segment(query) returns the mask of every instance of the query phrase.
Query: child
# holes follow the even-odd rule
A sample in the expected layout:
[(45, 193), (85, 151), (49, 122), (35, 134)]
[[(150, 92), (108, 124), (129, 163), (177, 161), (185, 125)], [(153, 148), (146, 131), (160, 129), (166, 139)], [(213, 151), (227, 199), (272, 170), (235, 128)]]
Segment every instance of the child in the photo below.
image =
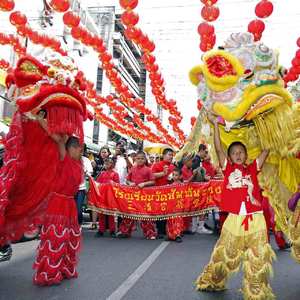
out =
[[(185, 154), (182, 159), (182, 163), (183, 165), (181, 170), (182, 174), (182, 178), (184, 182), (190, 182), (193, 180), (194, 174), (192, 168), (194, 156), (194, 154)], [(183, 220), (183, 233), (186, 234), (192, 234), (195, 233), (191, 230), (190, 229), (193, 217), (184, 217)]]
[[(40, 237), (40, 243), (37, 249), (37, 257), (33, 266), (36, 271), (33, 280), (35, 284), (42, 285), (51, 285), (60, 283), (64, 279), (68, 279), (77, 277), (76, 264), (77, 266), (77, 255), (79, 251), (81, 230), (78, 221), (76, 204), (74, 198), (82, 179), (83, 171), (81, 160), (82, 146), (77, 138), (54, 134), (50, 137), (57, 143), (60, 161), (57, 178), (54, 184), (53, 192), (49, 197), (47, 204), (45, 217), (43, 220)], [(41, 126), (47, 131), (47, 124), (42, 115), (40, 115), (38, 120)]]
[[(191, 230), (193, 234), (194, 233), (196, 232), (200, 234), (210, 234), (214, 233), (210, 230), (209, 230), (204, 227), (205, 221), (208, 217), (205, 215), (201, 215), (201, 216), (192, 218), (192, 226)], [(205, 182), (210, 180), (210, 177), (206, 175), (206, 171), (202, 166), (203, 161), (201, 161), (199, 166), (192, 171), (193, 175), (190, 181), (195, 182)], [(207, 151), (205, 147), (205, 154), (203, 155), (207, 155)]]
[(207, 151), (205, 154), (205, 156), (202, 162), (202, 166), (205, 170), (206, 175), (210, 178), (209, 179), (213, 178), (217, 176), (217, 171), (216, 169), (211, 162), (211, 158)]
[[(115, 165), (114, 160), (112, 158), (108, 158), (104, 159), (104, 171), (101, 172), (95, 181), (101, 184), (110, 183), (115, 182), (113, 183), (118, 183), (120, 182), (118, 173), (113, 170)], [(110, 236), (114, 238), (116, 237), (115, 230), (115, 223), (114, 216), (99, 214), (99, 228), (96, 234), (95, 233), (95, 237), (101, 237), (103, 236), (106, 229), (106, 224), (108, 221), (109, 232), (110, 230)]]
[(244, 268), (243, 293), (245, 299), (275, 299), (268, 281), (268, 276), (271, 270), (271, 263), (275, 255), (268, 242), (265, 219), (262, 212), (260, 188), (258, 182), (257, 175), (268, 155), (269, 151), (265, 149), (254, 162), (248, 165), (246, 164), (247, 156), (247, 149), (241, 142), (234, 142), (228, 147), (227, 158), (221, 144), (220, 136), (217, 119), (209, 113), (209, 120), (214, 124), (214, 142), (220, 165), (224, 171), (224, 183), (220, 207), (221, 210), (230, 212), (223, 226), (220, 237), (213, 251), (209, 264), (205, 267), (203, 273), (196, 279), (197, 290), (216, 291), (224, 290), (227, 280), (232, 273), (238, 271), (241, 261), (244, 260)]
[[(147, 160), (146, 155), (142, 150), (136, 153), (135, 164), (131, 169), (127, 177), (127, 184), (131, 186), (136, 186), (140, 188), (144, 188), (145, 187), (154, 185), (154, 177), (152, 172), (150, 168), (146, 166)], [(156, 239), (156, 232), (154, 222), (148, 221), (141, 221), (141, 226), (144, 235), (146, 239), (150, 239), (152, 240)], [(124, 218), (121, 223), (119, 229), (121, 233), (117, 236), (124, 237), (130, 237), (134, 226), (134, 220)]]
[[(183, 231), (184, 227), (184, 221), (182, 217), (176, 217), (167, 220), (166, 230), (167, 234), (168, 240), (178, 242), (176, 243), (181, 243), (182, 241), (181, 235)], [(170, 184), (178, 184), (182, 183), (182, 173), (180, 169), (179, 168), (175, 168), (172, 173), (172, 183)]]
[[(175, 168), (175, 165), (172, 163), (174, 155), (174, 151), (170, 148), (165, 148), (167, 149), (164, 149), (162, 154), (163, 156), (162, 160), (153, 164), (152, 169), (155, 179), (155, 185), (157, 186), (161, 186), (169, 184), (169, 180), (168, 178)], [(161, 239), (166, 232), (166, 221), (157, 221), (156, 223), (158, 231), (158, 237)]]

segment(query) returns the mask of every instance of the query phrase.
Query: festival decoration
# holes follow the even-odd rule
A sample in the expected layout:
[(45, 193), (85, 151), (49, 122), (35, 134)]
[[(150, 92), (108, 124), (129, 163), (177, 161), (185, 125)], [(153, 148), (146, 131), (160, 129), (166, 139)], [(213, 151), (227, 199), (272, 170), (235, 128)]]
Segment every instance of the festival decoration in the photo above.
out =
[(68, 0), (51, 0), (50, 3), (50, 5), (55, 11), (60, 12), (64, 12), (68, 10), (70, 6), (70, 5)]
[(6, 12), (12, 11), (14, 8), (15, 4), (13, 0), (0, 0), (0, 10)]
[(266, 18), (270, 16), (272, 14), (273, 10), (273, 6), (272, 2), (271, 2), (267, 0), (262, 0), (256, 5), (255, 9), (255, 13), (257, 17), (262, 18)]
[[(258, 18), (266, 18), (270, 16), (272, 14), (273, 10), (273, 5), (271, 1), (266, 0), (262, 0), (256, 5), (255, 9), (255, 13)], [(265, 30), (265, 24), (262, 20), (256, 19), (251, 21), (248, 25), (248, 32), (252, 33), (254, 37), (254, 41), (258, 41), (261, 39), (263, 31)]]
[(200, 36), (200, 43), (199, 47), (202, 52), (205, 52), (212, 49), (214, 46), (216, 42), (216, 38), (214, 26), (208, 23), (207, 22), (212, 22), (216, 20), (219, 16), (220, 12), (218, 7), (214, 5), (217, 1), (203, 0), (205, 1), (201, 1), (204, 5), (201, 11), (201, 15), (204, 21), (208, 21), (200, 23), (198, 27), (198, 32)]
[(98, 184), (91, 177), (90, 181), (89, 200), (89, 206), (92, 210), (111, 215), (117, 215), (123, 217), (139, 220), (160, 220), (172, 218), (175, 216), (194, 216), (203, 214), (219, 205), (222, 186), (222, 181), (213, 180), (207, 183), (195, 183), (156, 187), (152, 187), (143, 189), (115, 184)]
[[(287, 210), (287, 202), (293, 192), (297, 191), (300, 180), (300, 161), (295, 157), (300, 153), (299, 117), (299, 107), (289, 92), (284, 86), (276, 52), (260, 42), (256, 41), (251, 33), (233, 33), (223, 44), (224, 50), (213, 50), (206, 53), (202, 58), (203, 64), (192, 69), (190, 73), (191, 82), (197, 86), (198, 95), (205, 109), (211, 110), (217, 115), (221, 134), (222, 143), (227, 147), (234, 141), (240, 141), (247, 146), (249, 159), (254, 159), (262, 149), (271, 149), (271, 153), (260, 174), (260, 184), (275, 211), (277, 226), (288, 235), (292, 228), (287, 221), (293, 216)], [(186, 143), (177, 156), (178, 160), (183, 153), (196, 151), (197, 141), (203, 136), (207, 142), (211, 144), (211, 133), (205, 110), (200, 109), (194, 128)], [(299, 61), (297, 57), (293, 61), (293, 67), (292, 72), (298, 72)], [(296, 248), (300, 247), (295, 245), (292, 253), (300, 253)], [(296, 258), (300, 263), (300, 255)], [(284, 185), (284, 190), (278, 187)]]
[(13, 11), (15, 12), (11, 13), (9, 19), (12, 25), (17, 26), (21, 26), (26, 24), (27, 23), (27, 19), (26, 16), (19, 11)]
[[(37, 114), (42, 110), (46, 112), (49, 134), (58, 134), (77, 135), (83, 142), (83, 122), (87, 117), (85, 93), (81, 90), (82, 86), (77, 68), (71, 60), (58, 54), (50, 54), (42, 62), (30, 56), (24, 56), (18, 60), (16, 67), (8, 72), (6, 83), (9, 91), (11, 102), (16, 109), (11, 125), (11, 129), (6, 138), (5, 144), (6, 148), (4, 160), (8, 163), (0, 170), (7, 176), (2, 175), (0, 205), (0, 243), (18, 240), (27, 229), (34, 224), (41, 225), (41, 216), (45, 210), (43, 202), (51, 191), (51, 183), (55, 178), (60, 161), (57, 155), (57, 147), (50, 137), (38, 123), (32, 120), (37, 119)], [(30, 178), (32, 184), (28, 185), (23, 178)], [(39, 189), (43, 185), (43, 190)]]

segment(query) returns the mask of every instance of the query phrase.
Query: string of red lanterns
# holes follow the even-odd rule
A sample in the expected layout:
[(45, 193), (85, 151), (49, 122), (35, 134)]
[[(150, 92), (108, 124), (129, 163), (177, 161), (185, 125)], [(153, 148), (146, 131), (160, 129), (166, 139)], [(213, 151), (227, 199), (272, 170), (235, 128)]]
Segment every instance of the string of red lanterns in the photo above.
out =
[(202, 52), (205, 52), (211, 50), (214, 46), (216, 42), (215, 28), (214, 27), (211, 23), (217, 20), (220, 14), (219, 8), (214, 4), (216, 4), (218, 0), (202, 0), (200, 1), (204, 4), (201, 10), (201, 16), (203, 20), (199, 25), (197, 29), (200, 36), (200, 43), (199, 47)]
[(169, 117), (169, 122), (172, 127), (173, 131), (177, 134), (181, 143), (184, 143), (185, 139), (183, 131), (179, 128), (178, 124), (182, 121), (182, 117), (176, 105), (176, 101), (172, 100), (169, 101), (166, 99), (164, 81), (161, 72), (159, 71), (159, 67), (157, 63), (155, 63), (156, 59), (152, 53), (155, 49), (155, 44), (149, 38), (141, 29), (135, 26), (139, 20), (139, 16), (132, 10), (138, 6), (138, 0), (120, 0), (119, 2), (121, 7), (125, 10), (121, 16), (121, 22), (126, 26), (125, 32), (125, 36), (130, 40), (136, 44), (141, 50), (143, 54), (142, 59), (146, 69), (149, 73), (150, 84), (152, 89), (151, 91), (155, 98), (157, 103), (162, 106), (162, 108), (169, 111), (172, 116)]
[(22, 45), (19, 39), (13, 35), (11, 34), (7, 35), (3, 33), (0, 32), (0, 45), (11, 45), (13, 48), (14, 52), (16, 52), (18, 56), (21, 56), (26, 54), (26, 48), (22, 46)]
[[(3, 34), (0, 34), (0, 44), (10, 44), (14, 45), (14, 51), (22, 55), (26, 54), (26, 49), (20, 47), (20, 43), (18, 39), (12, 35), (7, 36)], [(21, 16), (19, 12), (13, 12), (10, 18), (12, 24), (17, 26), (17, 32), (20, 33), (20, 30), (23, 34), (22, 28), (17, 25), (25, 26), (27, 21), (26, 16), (22, 14)], [(132, 132), (127, 129), (122, 130), (138, 138), (144, 138), (154, 142), (161, 142), (162, 140), (158, 137), (154, 135), (148, 138), (143, 134), (138, 135), (137, 130), (134, 132)], [(46, 36), (43, 36), (43, 39), (40, 39), (41, 36), (36, 32), (34, 36), (30, 34), (27, 35), (29, 39), (33, 38), (36, 44), (41, 44), (45, 46), (44, 40), (48, 40)], [(111, 125), (111, 129), (120, 129), (113, 126), (113, 120), (110, 120), (108, 116), (106, 120), (112, 121), (109, 124)], [(26, 28), (26, 32), (29, 33), (31, 32), (31, 29), (28, 25)], [(61, 53), (57, 47), (52, 47), (52, 50)], [(56, 39), (52, 39), (54, 44), (58, 46), (58, 42)], [(112, 110), (117, 109), (118, 113), (119, 112), (118, 108), (111, 106)], [(119, 117), (118, 120), (119, 122), (123, 122)], [(115, 117), (120, 115), (115, 113)], [(18, 23), (17, 19), (23, 21), (19, 22)], [(14, 18), (17, 16), (18, 19)], [(128, 125), (127, 123), (123, 126)], [(23, 49), (22, 50), (17, 49)]]
[(252, 33), (255, 41), (259, 41), (260, 40), (265, 29), (265, 24), (261, 19), (264, 19), (268, 17), (272, 14), (273, 10), (273, 5), (271, 1), (267, 0), (262, 0), (256, 5), (255, 10), (255, 15), (260, 19), (256, 19), (249, 22), (248, 27), (248, 32)]
[(180, 145), (174, 137), (170, 136), (168, 132), (162, 125), (159, 119), (157, 121), (151, 111), (143, 105), (143, 99), (133, 99), (134, 97), (132, 93), (129, 90), (128, 86), (124, 84), (118, 73), (114, 64), (113, 65), (112, 56), (108, 52), (101, 37), (96, 36), (92, 34), (85, 28), (79, 25), (80, 21), (80, 17), (74, 13), (70, 12), (66, 12), (63, 17), (64, 24), (71, 28), (71, 34), (74, 39), (78, 40), (85, 45), (92, 48), (98, 53), (98, 57), (102, 64), (102, 67), (111, 83), (115, 88), (116, 92), (120, 95), (120, 100), (137, 111), (146, 115), (147, 121), (152, 122), (156, 125), (157, 129), (161, 132), (169, 144), (179, 147)]
[[(39, 33), (34, 31), (28, 26), (26, 26), (27, 20), (26, 16), (18, 11), (11, 13), (10, 20), (12, 25), (16, 26), (18, 34), (28, 37), (34, 43), (43, 45), (45, 47), (49, 47), (53, 50), (65, 56), (67, 53), (60, 49), (60, 43), (57, 39), (48, 37), (43, 35), (39, 35)], [(80, 21), (76, 15), (71, 16), (69, 13), (69, 18), (65, 16), (65, 20), (67, 23), (69, 19), (70, 21), (70, 16), (73, 17), (73, 25), (78, 25)], [(163, 140), (158, 137), (154, 135), (152, 135), (148, 138), (152, 141), (156, 142), (160, 142)], [(121, 106), (116, 107), (112, 106), (111, 108), (113, 113), (117, 107), (117, 112), (121, 112), (118, 110)], [(118, 121), (122, 122), (125, 119), (118, 118)], [(14, 50), (18, 51), (18, 47), (16, 45)], [(115, 114), (115, 116), (120, 116), (120, 114)], [(74, 19), (78, 21), (74, 23)], [(14, 40), (12, 36), (12, 42)], [(24, 50), (22, 54), (25, 54)], [(150, 129), (149, 127), (149, 131), (151, 131)]]
[(299, 49), (297, 49), (295, 55), (292, 60), (291, 62), (292, 66), (290, 68), (286, 73), (283, 78), (286, 85), (289, 81), (290, 82), (296, 81), (299, 77), (300, 73), (300, 38), (298, 38), (296, 42), (296, 44)]
[(0, 0), (0, 10), (4, 12), (8, 12), (13, 10), (15, 6), (15, 4), (13, 0)]

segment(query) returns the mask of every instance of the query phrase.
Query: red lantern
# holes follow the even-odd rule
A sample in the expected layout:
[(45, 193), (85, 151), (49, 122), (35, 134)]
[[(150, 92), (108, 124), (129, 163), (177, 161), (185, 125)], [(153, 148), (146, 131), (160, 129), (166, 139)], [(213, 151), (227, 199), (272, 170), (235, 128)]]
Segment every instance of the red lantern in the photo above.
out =
[(155, 50), (155, 46), (154, 42), (149, 40), (149, 41), (148, 43), (144, 45), (144, 49), (149, 52), (153, 52)]
[(199, 98), (197, 101), (197, 109), (200, 111), (202, 109), (203, 105), (201, 100)]
[(142, 60), (144, 63), (145, 64), (153, 64), (155, 62), (156, 58), (152, 55), (148, 53), (145, 53), (144, 55), (143, 53)]
[(216, 20), (219, 16), (220, 12), (218, 7), (213, 5), (211, 6), (204, 6), (201, 11), (201, 15), (204, 20), (211, 22)]
[(72, 28), (73, 27), (77, 27), (80, 23), (80, 17), (74, 13), (70, 11), (66, 12), (63, 16), (63, 21), (66, 26), (67, 24), (67, 26)]
[(260, 18), (264, 18), (268, 17), (272, 14), (273, 10), (273, 5), (270, 1), (266, 0), (262, 0), (257, 4), (255, 8), (255, 12), (256, 16)]
[(137, 7), (138, 4), (138, 0), (120, 0), (119, 2), (121, 7), (127, 10), (131, 9), (131, 10)]
[(23, 37), (26, 37), (27, 36), (29, 32), (29, 28), (25, 26), (19, 26), (17, 29), (17, 34)]
[(202, 3), (207, 6), (211, 6), (215, 4), (215, 2), (216, 4), (218, 0), (201, 0)]
[(70, 6), (70, 5), (68, 0), (51, 0), (50, 5), (55, 11), (60, 12), (64, 12), (68, 10)]
[(71, 34), (74, 39), (79, 39), (81, 35), (81, 28), (79, 27), (73, 27), (71, 30)]
[(300, 47), (300, 38), (298, 38), (296, 44), (297, 42), (297, 46)]
[(251, 21), (248, 25), (248, 32), (252, 33), (253, 34), (262, 34), (263, 30), (264, 32), (265, 26), (265, 25), (263, 21), (259, 20), (256, 19), (256, 20)]
[(196, 121), (196, 117), (191, 117), (191, 121), (190, 119), (191, 123), (192, 128), (193, 127)]
[(12, 11), (14, 9), (15, 5), (14, 1), (12, 0), (0, 0), (0, 10), (2, 11), (9, 12), (7, 11)]
[(299, 58), (300, 60), (300, 49), (296, 51), (295, 57)]
[(215, 45), (216, 41), (216, 36), (215, 34), (211, 34), (213, 35), (203, 36), (201, 38), (201, 42), (205, 43), (203, 44), (211, 45), (213, 47)]
[(214, 26), (207, 23), (207, 22), (203, 22), (199, 24), (198, 28), (198, 32), (200, 36), (205, 36), (214, 34)]
[(27, 23), (27, 19), (26, 16), (19, 11), (14, 11), (16, 12), (12, 12), (9, 17), (10, 23), (15, 26), (21, 26), (26, 24)]
[(128, 27), (130, 28), (126, 28), (125, 32), (124, 32), (126, 37), (129, 39), (136, 39), (140, 38), (141, 34), (142, 36), (142, 31), (138, 28), (132, 27)]
[(137, 24), (139, 20), (139, 16), (137, 14), (130, 10), (126, 10), (121, 16), (121, 19), (124, 25), (125, 24), (127, 26), (133, 26)]
[(295, 68), (296, 67), (300, 66), (300, 59), (296, 57), (294, 59), (293, 57), (292, 64)]

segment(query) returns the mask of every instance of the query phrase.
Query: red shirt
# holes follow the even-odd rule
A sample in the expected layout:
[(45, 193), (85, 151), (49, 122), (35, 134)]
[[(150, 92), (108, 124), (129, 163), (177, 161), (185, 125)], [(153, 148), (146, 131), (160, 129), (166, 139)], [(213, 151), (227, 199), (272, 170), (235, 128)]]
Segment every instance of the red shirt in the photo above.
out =
[(164, 166), (168, 166), (168, 170), (167, 175), (163, 176), (164, 177), (156, 178), (155, 181), (155, 185), (158, 186), (166, 185), (169, 183), (168, 178), (168, 176), (172, 173), (175, 168), (175, 166), (171, 163), (167, 161), (159, 161), (161, 162), (154, 163), (152, 167), (152, 172), (155, 173), (159, 173), (164, 171)]
[(145, 166), (138, 166), (136, 165), (131, 168), (129, 173), (127, 177), (127, 180), (136, 184), (138, 184), (150, 181), (154, 181), (154, 176), (152, 172), (151, 168), (148, 167), (144, 165)]
[(215, 168), (211, 162), (207, 161), (203, 161), (202, 163), (202, 167), (205, 169), (206, 173), (206, 175), (211, 176), (209, 177), (214, 177), (216, 174), (217, 173)]
[(193, 173), (192, 169), (190, 169), (188, 168), (184, 165), (181, 170), (182, 172), (182, 179), (185, 181), (189, 180), (193, 175)]
[(101, 183), (110, 183), (112, 181), (116, 183), (118, 183), (120, 182), (118, 173), (112, 170), (109, 171), (105, 170), (100, 173), (96, 180), (96, 182)]
[(262, 211), (262, 207), (260, 206), (253, 205), (250, 200), (249, 192), (251, 192), (247, 184), (245, 183), (249, 182), (253, 184), (252, 195), (260, 204), (262, 201), (262, 197), (260, 189), (258, 182), (257, 175), (259, 171), (257, 168), (257, 160), (248, 165), (243, 165), (233, 164), (228, 161), (225, 168), (224, 173), (224, 181), (220, 209), (224, 211), (236, 214), (240, 213), (242, 202), (245, 202), (246, 213), (248, 214), (260, 211)]

